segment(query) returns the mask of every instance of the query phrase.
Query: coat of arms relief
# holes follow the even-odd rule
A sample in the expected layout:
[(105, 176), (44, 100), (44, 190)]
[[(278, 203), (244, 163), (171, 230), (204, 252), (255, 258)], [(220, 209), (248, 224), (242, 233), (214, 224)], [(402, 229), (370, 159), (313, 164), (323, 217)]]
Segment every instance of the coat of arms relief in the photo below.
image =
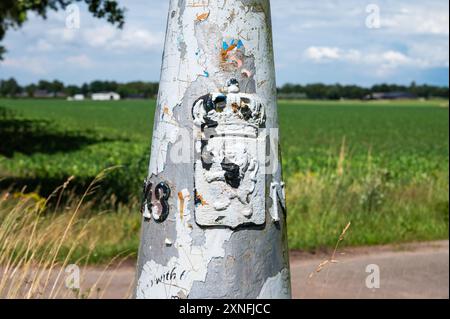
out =
[(265, 224), (265, 163), (259, 159), (265, 157), (265, 136), (261, 135), (259, 130), (265, 126), (265, 111), (264, 107), (256, 94), (241, 93), (238, 80), (230, 79), (224, 91), (211, 93), (201, 97), (193, 105), (193, 115), (197, 140), (197, 152), (200, 154), (195, 161), (195, 177), (196, 201), (195, 214), (196, 222), (201, 226), (220, 226), (234, 228), (247, 224), (260, 225)]

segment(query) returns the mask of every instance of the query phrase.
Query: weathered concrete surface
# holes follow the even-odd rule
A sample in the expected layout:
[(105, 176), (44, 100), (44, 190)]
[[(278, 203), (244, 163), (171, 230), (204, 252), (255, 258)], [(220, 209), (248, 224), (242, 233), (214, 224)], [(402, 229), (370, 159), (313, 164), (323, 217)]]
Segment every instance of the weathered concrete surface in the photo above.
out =
[[(267, 146), (279, 145), (277, 139), (260, 134), (259, 130), (278, 131), (275, 73), (269, 0), (236, 0), (220, 1), (198, 0), (171, 0), (169, 12), (148, 179), (145, 186), (145, 200), (142, 206), (143, 220), (136, 279), (135, 297), (140, 299), (153, 298), (169, 299), (204, 298), (291, 298), (288, 251), (286, 235), (286, 218), (283, 181), (278, 151)], [(266, 157), (270, 158), (271, 170), (267, 168)], [(274, 152), (270, 156), (265, 153), (266, 148)]]
[[(319, 254), (313, 255), (306, 253), (291, 252), (291, 267), (293, 294), (294, 298), (310, 299), (327, 298), (348, 298), (352, 299), (367, 298), (449, 298), (449, 241), (444, 241), (427, 243), (363, 248), (342, 249), (337, 255), (338, 264), (333, 264), (309, 279), (310, 274), (315, 271), (321, 262), (329, 258), (329, 254)], [(91, 294), (90, 298), (113, 298), (118, 299), (130, 297), (135, 273), (134, 260), (119, 267), (111, 267), (106, 271), (100, 267), (89, 267), (82, 274), (82, 292), (91, 287), (98, 281), (97, 286), (100, 290), (94, 289)], [(366, 288), (365, 281), (368, 274), (364, 270), (368, 264), (378, 264), (381, 272), (381, 289), (371, 290)], [(58, 297), (73, 298), (74, 294), (61, 287)], [(0, 273), (4, 272), (0, 267)]]

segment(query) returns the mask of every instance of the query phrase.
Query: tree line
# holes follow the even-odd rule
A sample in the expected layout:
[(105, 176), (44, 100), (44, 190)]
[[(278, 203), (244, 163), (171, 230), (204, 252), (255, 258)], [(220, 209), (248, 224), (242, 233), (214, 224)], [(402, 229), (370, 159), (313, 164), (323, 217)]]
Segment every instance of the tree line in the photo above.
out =
[(341, 84), (326, 85), (321, 83), (304, 85), (292, 84), (286, 84), (279, 88), (278, 89), (278, 94), (280, 98), (292, 98), (299, 99), (303, 98), (312, 99), (330, 100), (349, 99), (363, 99), (368, 98), (378, 93), (405, 93), (413, 97), (429, 99), (430, 98), (449, 98), (449, 87), (444, 87), (422, 84), (424, 85), (418, 85), (413, 81), (409, 86), (393, 84), (378, 84), (371, 87), (363, 87), (355, 85), (339, 85)]
[(29, 97), (29, 98), (46, 96), (49, 97), (60, 97), (62, 98), (82, 94), (88, 96), (94, 93), (105, 92), (115, 92), (121, 95), (122, 98), (154, 98), (158, 94), (159, 84), (156, 82), (148, 82), (138, 81), (126, 83), (120, 83), (113, 81), (94, 81), (90, 83), (85, 83), (81, 85), (66, 85), (62, 82), (57, 80), (51, 81), (41, 80), (37, 83), (22, 86), (13, 78), (6, 80), (0, 80), (0, 96), (5, 97)]
[[(81, 85), (66, 85), (62, 82), (57, 80), (52, 81), (40, 80), (38, 83), (22, 86), (13, 78), (5, 80), (0, 80), (0, 97), (42, 97), (43, 95), (47, 97), (58, 97), (62, 98), (78, 94), (82, 94), (88, 96), (93, 93), (104, 92), (115, 92), (121, 95), (122, 98), (153, 98), (157, 96), (159, 85), (157, 82), (147, 82), (139, 81), (124, 83), (120, 83), (113, 81), (94, 81), (90, 83), (85, 83)], [(378, 84), (371, 87), (365, 87), (354, 85), (347, 85), (333, 84), (335, 85), (317, 84), (300, 85), (298, 84), (286, 84), (278, 88), (278, 94), (280, 98), (328, 100), (349, 99), (364, 99), (376, 93), (396, 93), (394, 92), (406, 93), (413, 97), (422, 98), (449, 98), (449, 88), (424, 84), (419, 86), (414, 82), (408, 86), (392, 84)]]

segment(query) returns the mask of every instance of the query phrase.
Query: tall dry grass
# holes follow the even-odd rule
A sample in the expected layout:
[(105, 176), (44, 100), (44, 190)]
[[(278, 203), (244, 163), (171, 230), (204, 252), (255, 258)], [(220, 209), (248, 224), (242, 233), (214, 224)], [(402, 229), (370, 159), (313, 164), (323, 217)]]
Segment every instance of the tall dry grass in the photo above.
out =
[[(86, 198), (97, 189), (109, 170), (105, 170), (94, 179), (82, 197), (75, 202), (72, 207), (63, 207), (63, 213), (60, 209), (62, 194), (72, 178), (59, 188), (47, 199), (41, 198), (38, 194), (21, 192), (12, 194), (7, 191), (0, 195), (0, 298), (99, 298), (104, 297), (108, 287), (113, 279), (115, 268), (120, 268), (121, 263), (129, 257), (125, 252), (112, 258), (102, 267), (103, 271), (98, 272), (87, 280), (83, 281), (89, 271), (88, 265), (100, 240), (105, 239), (98, 230), (104, 226), (99, 220), (100, 216), (85, 217), (89, 208), (89, 203), (85, 203)], [(67, 283), (69, 265), (76, 265), (80, 271), (80, 286)], [(129, 292), (133, 283), (130, 283)], [(53, 205), (48, 205), (53, 201)]]
[(288, 233), (290, 248), (306, 250), (328, 249), (333, 247), (339, 234), (337, 225), (345, 225), (351, 220), (353, 230), (346, 239), (345, 245), (371, 245), (442, 239), (448, 238), (449, 226), (448, 222), (449, 202), (448, 198), (449, 186), (448, 172), (435, 171), (412, 178), (406, 179), (391, 176), (390, 172), (378, 164), (374, 163), (371, 150), (368, 151), (366, 163), (359, 162), (357, 168), (348, 151), (349, 145), (343, 138), (342, 145), (335, 161), (337, 165), (321, 171), (302, 171), (287, 177)]

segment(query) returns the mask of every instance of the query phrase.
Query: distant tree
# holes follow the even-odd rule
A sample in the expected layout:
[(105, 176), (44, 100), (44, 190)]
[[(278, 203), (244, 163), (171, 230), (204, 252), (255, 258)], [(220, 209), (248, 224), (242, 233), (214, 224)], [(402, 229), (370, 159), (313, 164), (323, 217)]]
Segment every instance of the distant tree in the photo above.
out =
[(28, 97), (33, 97), (34, 93), (37, 89), (37, 86), (34, 84), (30, 84), (26, 86), (25, 85), (24, 91), (27, 93)]
[(51, 91), (55, 93), (62, 92), (63, 92), (65, 87), (63, 82), (56, 80), (55, 79), (52, 83), (52, 87)]
[(134, 82), (127, 83), (118, 85), (118, 92), (122, 97), (127, 98), (133, 97), (137, 98), (142, 97), (148, 98), (152, 98), (156, 96), (158, 92), (159, 84), (152, 82), (147, 82), (138, 81)]
[(89, 85), (89, 89), (90, 93), (104, 92), (117, 91), (118, 87), (118, 83), (113, 81), (94, 81)]
[(308, 98), (315, 99), (326, 99), (327, 87), (325, 84), (317, 83), (315, 84), (311, 84), (306, 86), (305, 90), (308, 97)]
[(49, 92), (53, 92), (53, 86), (52, 82), (45, 80), (40, 80), (37, 85), (37, 89), (40, 90)]
[(86, 83), (84, 83), (81, 87), (81, 93), (85, 95), (88, 95), (89, 93), (89, 85)]
[(343, 95), (344, 91), (343, 88), (339, 84), (335, 84), (337, 85), (328, 86), (326, 90), (326, 99), (333, 100), (338, 100), (342, 98), (344, 94)]
[[(48, 10), (56, 10), (65, 9), (68, 5), (79, 2), (85, 2), (88, 6), (89, 11), (97, 18), (104, 18), (110, 23), (118, 25), (119, 28), (122, 28), (124, 23), (124, 15), (125, 9), (119, 7), (117, 1), (113, 0), (0, 0), (0, 41), (2, 41), (7, 31), (12, 28), (15, 29), (20, 28), (27, 19), (28, 12), (32, 12), (46, 19)], [(1, 44), (0, 47), (0, 61), (2, 59), (6, 50)]]
[(21, 93), (22, 89), (15, 79), (13, 78), (9, 78), (11, 79), (0, 81), (0, 93), (2, 96), (9, 97), (14, 97), (16, 94)]
[(413, 81), (410, 86), (399, 85), (395, 84), (388, 84), (384, 83), (375, 85), (370, 88), (367, 88), (355, 85), (346, 85), (344, 86), (339, 84), (331, 85), (319, 84), (321, 83), (305, 85), (305, 86), (288, 83), (277, 89), (280, 97), (285, 98), (304, 98), (306, 97), (310, 99), (329, 99), (334, 100), (342, 98), (349, 99), (362, 99), (368, 95), (374, 93), (379, 93), (406, 92), (411, 93), (420, 98), (430, 98), (434, 97), (445, 98), (449, 97), (449, 87), (444, 87), (425, 85), (418, 85)]
[(75, 85), (69, 85), (65, 87), (64, 92), (67, 96), (71, 96), (82, 93), (82, 89), (79, 87)]
[[(280, 98), (297, 99), (337, 100), (342, 98), (347, 99), (363, 99), (368, 95), (373, 93), (406, 92), (411, 93), (420, 98), (449, 98), (449, 88), (429, 85), (419, 85), (414, 82), (407, 86), (392, 84), (379, 84), (369, 88), (362, 87), (355, 85), (343, 85), (337, 84), (331, 85), (327, 85), (319, 83), (306, 85), (292, 84), (286, 84), (277, 89)], [(19, 93), (26, 92), (31, 98), (36, 90), (41, 90), (56, 94), (62, 92), (69, 96), (77, 94), (82, 94), (87, 95), (98, 92), (117, 92), (124, 98), (154, 98), (158, 95), (159, 83), (155, 82), (149, 82), (137, 81), (125, 83), (118, 83), (114, 81), (94, 81), (90, 83), (85, 83), (80, 86), (74, 85), (65, 86), (61, 81), (55, 80), (53, 81), (41, 80), (36, 84), (31, 84), (22, 88), (15, 79), (8, 79), (6, 80), (0, 80), (0, 96), (14, 96)]]

